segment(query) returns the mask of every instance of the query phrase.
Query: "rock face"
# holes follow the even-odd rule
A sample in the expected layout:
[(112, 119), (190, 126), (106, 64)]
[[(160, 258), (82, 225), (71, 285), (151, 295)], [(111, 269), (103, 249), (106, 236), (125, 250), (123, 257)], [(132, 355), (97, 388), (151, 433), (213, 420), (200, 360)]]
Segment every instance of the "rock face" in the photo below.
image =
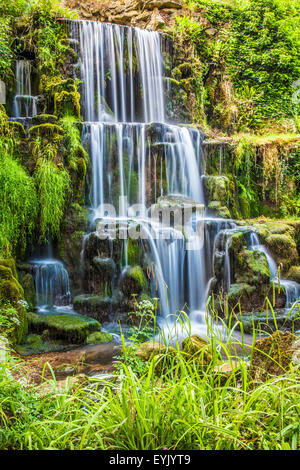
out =
[(113, 1), (91, 0), (86, 1), (80, 0), (65, 0), (63, 4), (72, 9), (76, 9), (82, 19), (93, 20), (108, 22), (130, 26), (136, 26), (150, 29), (159, 30), (170, 24), (170, 22), (175, 21), (174, 17), (183, 7), (183, 1), (179, 0), (149, 0), (145, 2), (140, 0), (127, 0)]

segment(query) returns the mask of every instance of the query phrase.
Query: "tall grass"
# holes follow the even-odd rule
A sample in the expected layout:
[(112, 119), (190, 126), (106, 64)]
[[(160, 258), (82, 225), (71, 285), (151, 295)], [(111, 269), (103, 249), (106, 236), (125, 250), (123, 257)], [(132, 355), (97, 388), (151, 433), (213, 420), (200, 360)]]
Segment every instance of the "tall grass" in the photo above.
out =
[(40, 225), (41, 237), (46, 238), (50, 234), (54, 237), (60, 237), (60, 227), (70, 192), (70, 178), (67, 171), (55, 165), (52, 161), (44, 159), (36, 170), (35, 173), (35, 179), (38, 189), (38, 193), (40, 205)]
[[(72, 386), (68, 382), (60, 389), (53, 373), (53, 379), (43, 382), (42, 395), (38, 388), (24, 385), (13, 378), (16, 372), (20, 373), (19, 366), (13, 363), (0, 366), (0, 449), (79, 449), (156, 450), (160, 449), (189, 450), (195, 449), (214, 450), (220, 449), (243, 450), (296, 449), (300, 447), (299, 404), (300, 369), (291, 367), (278, 377), (272, 377), (264, 382), (253, 382), (246, 363), (232, 351), (233, 331), (238, 325), (232, 320), (232, 326), (227, 332), (227, 340), (222, 342), (218, 335), (211, 338), (212, 362), (203, 367), (200, 357), (187, 361), (185, 354), (177, 347), (174, 354), (164, 353), (152, 358), (142, 374), (124, 361), (119, 368), (113, 381), (93, 379), (85, 386)], [(220, 373), (219, 368), (225, 357), (232, 365), (232, 373)], [(245, 346), (242, 339), (240, 346)], [(253, 341), (257, 338), (254, 332)]]

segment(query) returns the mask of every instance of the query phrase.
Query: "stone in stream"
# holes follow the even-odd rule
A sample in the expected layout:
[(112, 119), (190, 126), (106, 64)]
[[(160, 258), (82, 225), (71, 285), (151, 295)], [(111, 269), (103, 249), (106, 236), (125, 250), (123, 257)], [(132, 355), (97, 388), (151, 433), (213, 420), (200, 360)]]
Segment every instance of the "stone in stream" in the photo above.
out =
[(53, 340), (63, 340), (67, 343), (74, 344), (83, 344), (91, 333), (101, 331), (101, 324), (95, 320), (85, 316), (73, 314), (52, 314), (38, 315), (31, 313), (28, 316), (29, 324), (31, 331), (39, 334), (47, 329), (49, 337)]

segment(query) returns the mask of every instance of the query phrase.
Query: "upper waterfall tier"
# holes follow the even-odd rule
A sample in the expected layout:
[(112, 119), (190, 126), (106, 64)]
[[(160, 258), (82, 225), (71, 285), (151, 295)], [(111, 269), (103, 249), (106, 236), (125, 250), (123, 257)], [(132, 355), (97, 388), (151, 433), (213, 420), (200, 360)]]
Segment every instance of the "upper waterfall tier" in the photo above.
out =
[(31, 62), (26, 60), (18, 60), (16, 63), (16, 92), (13, 105), (13, 109), (14, 117), (19, 118), (26, 118), (31, 117), (37, 114), (37, 97), (32, 95), (31, 70)]
[(80, 64), (81, 70), (84, 117), (85, 121), (112, 122), (165, 122), (165, 114), (163, 76), (163, 64), (160, 35), (156, 32), (110, 24), (86, 21), (75, 21), (71, 23), (72, 38), (79, 40)]

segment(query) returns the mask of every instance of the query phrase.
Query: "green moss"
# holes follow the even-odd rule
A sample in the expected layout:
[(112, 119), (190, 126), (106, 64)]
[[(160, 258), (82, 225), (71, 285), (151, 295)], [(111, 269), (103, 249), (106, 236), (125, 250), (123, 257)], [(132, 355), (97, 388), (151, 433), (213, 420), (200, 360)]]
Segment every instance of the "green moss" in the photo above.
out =
[(40, 114), (33, 117), (32, 120), (33, 124), (36, 126), (44, 124), (56, 124), (57, 122), (57, 116), (43, 113), (45, 114)]
[(54, 99), (55, 107), (55, 114), (60, 118), (61, 118), (67, 115), (71, 116), (75, 116), (78, 120), (80, 117), (80, 94), (76, 91), (69, 92), (67, 91), (62, 91), (59, 93), (55, 93)]
[(101, 326), (99, 322), (86, 316), (70, 314), (54, 315), (50, 314), (37, 316), (39, 315), (31, 314), (28, 316), (29, 321), (29, 325), (32, 331), (36, 333), (41, 333), (45, 330), (48, 330), (48, 333), (51, 339), (60, 339), (70, 343), (83, 344), (90, 333), (101, 331)]
[(298, 283), (299, 285), (300, 283), (300, 266), (295, 266), (291, 267), (287, 275), (287, 279)]
[(205, 176), (203, 179), (205, 195), (208, 204), (213, 201), (219, 201), (222, 206), (226, 205), (228, 198), (228, 178), (224, 176)]
[(24, 293), (22, 288), (14, 274), (16, 274), (16, 268), (13, 260), (4, 260), (2, 261), (8, 266), (0, 265), (0, 317), (8, 319), (8, 331), (6, 332), (12, 344), (19, 343), (27, 332), (28, 325), (27, 324), (27, 313), (25, 308), (21, 302), (24, 298)]
[(112, 310), (112, 299), (108, 297), (92, 295), (78, 295), (73, 300), (73, 306), (75, 311), (89, 316), (96, 319), (101, 322), (109, 321), (109, 316)]
[(224, 219), (230, 219), (231, 217), (231, 215), (229, 210), (227, 207), (220, 205), (222, 204), (218, 201), (212, 201), (207, 206), (210, 212), (217, 217)]
[(296, 244), (290, 235), (286, 234), (273, 234), (267, 237), (265, 241), (273, 256), (276, 262), (282, 266), (284, 272), (286, 272), (292, 265), (297, 263), (299, 259)]
[(34, 278), (31, 274), (27, 273), (21, 279), (21, 284), (24, 291), (24, 297), (28, 304), (31, 309), (35, 307), (36, 303), (36, 298), (35, 283)]
[(271, 276), (267, 260), (264, 254), (256, 251), (243, 250), (234, 258), (234, 264), (235, 278), (238, 283), (253, 285), (257, 286), (265, 285), (267, 286), (269, 284)]
[(113, 340), (113, 336), (109, 333), (103, 332), (94, 332), (96, 333), (92, 333), (87, 337), (86, 342), (86, 344), (98, 344), (105, 343), (109, 342)]
[(146, 291), (148, 286), (147, 281), (141, 267), (139, 266), (128, 266), (122, 276), (120, 285), (121, 291), (128, 297), (126, 298), (131, 298), (132, 294), (140, 295), (141, 293)]
[(59, 126), (55, 124), (46, 123), (34, 126), (29, 129), (29, 138), (33, 140), (38, 138), (39, 137), (44, 138), (48, 140), (52, 140), (56, 138), (61, 138), (59, 137), (63, 135), (63, 129)]

